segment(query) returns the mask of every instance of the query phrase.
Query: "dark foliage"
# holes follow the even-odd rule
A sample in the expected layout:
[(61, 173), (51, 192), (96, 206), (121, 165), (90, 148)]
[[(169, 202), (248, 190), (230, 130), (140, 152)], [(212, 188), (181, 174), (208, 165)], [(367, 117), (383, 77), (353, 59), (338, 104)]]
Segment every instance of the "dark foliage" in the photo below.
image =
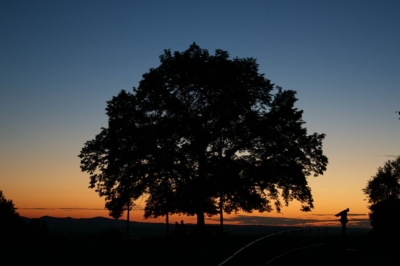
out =
[(23, 224), (21, 219), (16, 209), (12, 200), (8, 199), (6, 199), (2, 191), (0, 189), (0, 233), (4, 236), (10, 236), (14, 234), (22, 225)]
[(395, 160), (387, 161), (383, 167), (379, 167), (377, 174), (370, 179), (363, 191), (367, 196), (370, 204), (369, 208), (371, 212), (369, 215), (371, 223), (375, 232), (386, 234), (399, 233), (400, 231), (400, 155)]
[(1, 190), (0, 191), (0, 235), (1, 239), (0, 244), (0, 248), (22, 248), (37, 247), (39, 244), (44, 247), (57, 247), (63, 244), (65, 240), (65, 238), (59, 235), (50, 232), (46, 222), (36, 218), (34, 219), (28, 219), (28, 225), (20, 216), (17, 211), (12, 200), (6, 199)]
[(90, 188), (95, 188), (99, 195), (105, 197), (107, 207), (113, 217), (119, 218), (128, 202), (146, 194), (145, 217), (156, 217), (170, 213), (197, 215), (199, 225), (204, 224), (204, 215), (216, 215), (221, 204), (225, 212), (247, 211), (272, 211), (272, 204), (280, 212), (282, 198), (286, 206), (293, 200), (301, 201), (303, 212), (313, 209), (313, 201), (306, 177), (312, 175), (317, 176), (324, 173), (328, 161), (322, 150), (322, 142), (325, 135), (316, 133), (308, 135), (302, 119), (302, 111), (294, 107), (296, 100), (295, 91), (287, 91), (275, 86), (259, 72), (256, 60), (252, 58), (238, 58), (230, 59), (227, 51), (217, 50), (213, 56), (193, 43), (186, 52), (173, 52), (166, 50), (160, 57), (161, 65), (144, 74), (138, 88), (134, 88), (132, 93), (122, 91), (107, 103), (108, 128), (103, 128), (94, 140), (86, 142), (80, 153), (82, 171), (90, 173)]
[(385, 200), (391, 198), (400, 198), (400, 155), (395, 160), (391, 160), (387, 161), (383, 167), (379, 167), (377, 173), (368, 180), (367, 185), (363, 190), (364, 194), (366, 194), (368, 198), (368, 203), (374, 204)]
[(370, 206), (369, 209), (371, 210), (370, 217), (372, 227), (375, 232), (380, 234), (389, 235), (400, 235), (400, 198), (391, 197)]

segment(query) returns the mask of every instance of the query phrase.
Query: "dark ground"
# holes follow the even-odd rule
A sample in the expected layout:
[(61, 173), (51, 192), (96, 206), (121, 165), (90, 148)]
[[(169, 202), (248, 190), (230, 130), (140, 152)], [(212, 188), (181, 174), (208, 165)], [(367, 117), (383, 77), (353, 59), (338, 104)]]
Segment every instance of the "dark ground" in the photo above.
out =
[[(0, 257), (9, 262), (27, 262), (31, 264), (83, 264), (88, 263), (97, 265), (129, 263), (135, 265), (219, 265), (241, 248), (248, 246), (227, 261), (223, 266), (242, 265), (341, 265), (352, 265), (356, 264), (375, 265), (400, 265), (399, 253), (399, 236), (390, 236), (384, 237), (370, 234), (368, 229), (348, 228), (348, 234), (345, 240), (340, 234), (340, 228), (316, 229), (258, 226), (225, 226), (226, 235), (219, 235), (209, 231), (209, 235), (180, 235), (166, 237), (165, 224), (149, 224), (141, 223), (133, 224), (131, 228), (131, 240), (124, 239), (124, 224), (112, 224), (106, 219), (77, 220), (47, 218), (16, 231), (10, 230), (2, 230), (0, 237)], [(258, 239), (254, 244), (249, 244)], [(187, 229), (193, 225), (187, 225)]]
[[(263, 236), (260, 235), (211, 235), (209, 236), (182, 236), (168, 237), (162, 236), (128, 240), (115, 240), (90, 237), (86, 238), (69, 239), (54, 237), (40, 238), (26, 242), (21, 245), (14, 243), (13, 247), (9, 246), (1, 249), (6, 256), (11, 254), (20, 261), (26, 259), (31, 263), (53, 264), (57, 262), (80, 264), (86, 263), (103, 265), (108, 264), (118, 264), (127, 263), (135, 265), (218, 265), (244, 246)], [(383, 265), (400, 265), (399, 254), (399, 244), (394, 244), (393, 239), (367, 235), (349, 235), (344, 243), (339, 235), (316, 236), (298, 235), (289, 233), (263, 239), (245, 249), (223, 266), (240, 265), (264, 265), (282, 253), (289, 252), (285, 255), (277, 258), (267, 265), (350, 265), (359, 264), (372, 265), (376, 264)], [(313, 247), (291, 251), (297, 248), (313, 245)]]

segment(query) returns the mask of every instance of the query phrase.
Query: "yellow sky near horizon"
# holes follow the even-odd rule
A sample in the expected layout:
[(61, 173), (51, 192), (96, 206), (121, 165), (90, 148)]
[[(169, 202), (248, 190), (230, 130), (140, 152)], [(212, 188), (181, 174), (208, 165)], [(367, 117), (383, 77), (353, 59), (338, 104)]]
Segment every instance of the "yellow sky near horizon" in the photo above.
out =
[[(104, 209), (104, 199), (99, 197), (93, 189), (89, 189), (89, 175), (80, 171), (80, 162), (77, 156), (84, 143), (72, 142), (50, 146), (45, 149), (40, 148), (40, 143), (25, 143), (24, 149), (10, 145), (7, 156), (2, 155), (1, 159), (0, 176), (8, 178), (1, 178), (1, 188), (8, 199), (12, 199), (21, 215), (31, 218), (45, 216), (84, 218), (99, 216), (109, 217), (108, 211)], [(329, 160), (326, 173), (317, 177), (309, 176), (307, 179), (311, 188), (315, 207), (310, 213), (304, 213), (300, 211), (300, 205), (297, 201), (290, 202), (289, 207), (284, 207), (281, 213), (272, 212), (260, 214), (249, 214), (270, 217), (293, 218), (304, 218), (310, 215), (324, 215), (335, 214), (343, 209), (350, 208), (350, 213), (357, 214), (364, 214), (366, 219), (368, 212), (366, 197), (362, 191), (370, 177), (376, 173), (378, 167), (383, 166), (384, 162), (393, 158), (384, 155), (390, 150), (400, 150), (400, 145), (381, 138), (377, 143), (351, 143), (344, 141), (339, 145), (340, 141), (333, 135), (328, 135), (324, 141), (323, 151)], [(144, 220), (142, 210), (136, 210), (131, 214), (132, 220), (144, 222), (163, 222), (164, 218)], [(143, 210), (145, 201), (141, 199), (135, 202)], [(185, 217), (186, 220), (195, 222), (195, 217)], [(85, 137), (89, 139), (95, 137), (92, 132)], [(382, 151), (374, 151), (378, 145)], [(318, 132), (325, 132), (318, 128)]]
[[(104, 210), (104, 199), (99, 197), (94, 190), (88, 188), (89, 180), (88, 174), (79, 171), (79, 159), (74, 164), (78, 167), (60, 172), (56, 169), (45, 169), (41, 174), (38, 168), (28, 173), (21, 171), (14, 174), (19, 181), (15, 187), (15, 179), (11, 179), (6, 183), (2, 183), (3, 191), (7, 198), (12, 199), (20, 215), (31, 218), (36, 218), (47, 215), (57, 217), (89, 218), (99, 216), (108, 217), (108, 210)], [(281, 218), (306, 218), (311, 216), (315, 219), (326, 219), (325, 215), (332, 215), (329, 219), (335, 219), (334, 214), (346, 208), (350, 208), (350, 213), (357, 214), (364, 214), (366, 219), (368, 214), (367, 203), (364, 199), (359, 182), (348, 180), (355, 175), (354, 171), (348, 171), (341, 176), (335, 176), (335, 164), (335, 160), (331, 160), (327, 171), (324, 175), (316, 177), (308, 177), (309, 185), (311, 187), (314, 200), (315, 209), (308, 213), (300, 212), (300, 203), (294, 201), (290, 202), (289, 207), (284, 207), (281, 213), (277, 213), (275, 210), (269, 213), (262, 213), (254, 212), (250, 214), (244, 213), (238, 215), (250, 215)], [(141, 222), (165, 222), (165, 216), (157, 219), (143, 219), (144, 199), (138, 199), (135, 208), (131, 213), (131, 220)], [(170, 216), (171, 223), (183, 219), (188, 223), (195, 223), (197, 218), (175, 215)], [(206, 223), (218, 223), (218, 216), (213, 216), (212, 219), (207, 219)], [(366, 170), (356, 174), (365, 176), (365, 185), (368, 178)], [(235, 214), (228, 215), (224, 214), (225, 218), (235, 217)], [(52, 181), (50, 177), (57, 174), (57, 179)], [(31, 177), (36, 172), (42, 176)], [(125, 213), (121, 219), (126, 219)], [(44, 167), (38, 164), (37, 168)], [(225, 223), (236, 223), (227, 221)], [(346, 182), (345, 186), (341, 185)]]

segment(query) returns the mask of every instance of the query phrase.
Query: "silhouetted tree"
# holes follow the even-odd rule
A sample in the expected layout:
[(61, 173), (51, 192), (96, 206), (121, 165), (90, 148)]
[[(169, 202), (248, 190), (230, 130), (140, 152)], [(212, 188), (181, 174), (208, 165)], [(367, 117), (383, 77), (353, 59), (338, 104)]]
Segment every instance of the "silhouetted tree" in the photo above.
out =
[(390, 197), (389, 198), (371, 205), (369, 208), (371, 212), (369, 216), (374, 232), (387, 235), (400, 234), (400, 198)]
[(2, 191), (0, 189), (0, 237), (1, 235), (0, 247), (4, 245), (9, 245), (14, 242), (18, 242), (23, 234), (24, 229), (24, 224), (21, 219), (16, 209), (12, 200), (10, 199), (6, 199)]
[[(294, 107), (296, 91), (286, 91), (274, 86), (264, 75), (258, 73), (258, 65), (254, 58), (229, 58), (228, 52), (217, 49), (213, 56), (193, 43), (186, 52), (172, 52), (166, 49), (160, 57), (161, 65), (144, 74), (138, 88), (133, 88), (133, 93), (122, 91), (107, 104), (108, 128), (103, 128), (94, 140), (86, 142), (80, 154), (82, 171), (90, 173), (90, 186), (109, 201), (128, 195), (132, 200), (147, 194), (145, 217), (154, 217), (177, 213), (197, 216), (197, 224), (204, 227), (204, 215), (214, 215), (223, 210), (229, 213), (239, 211), (271, 211), (273, 202), (278, 213), (282, 208), (281, 197), (286, 205), (293, 199), (301, 201), (303, 212), (313, 209), (313, 199), (306, 178), (310, 175), (318, 176), (325, 171), (328, 161), (322, 150), (323, 133), (308, 135), (302, 119), (302, 111)], [(111, 212), (120, 213), (123, 205), (112, 205), (105, 203)]]
[(377, 173), (368, 180), (367, 185), (363, 190), (364, 194), (366, 194), (368, 198), (368, 203), (374, 204), (380, 202), (389, 198), (400, 198), (400, 155), (396, 159), (387, 161), (383, 167), (379, 167)]
[(1, 190), (0, 191), (0, 227), (1, 229), (8, 228), (9, 231), (9, 227), (13, 227), (21, 223), (21, 220), (16, 208), (15, 207), (13, 201), (9, 199), (6, 199)]
[(397, 230), (399, 233), (400, 221), (400, 155), (394, 160), (390, 160), (385, 163), (383, 167), (379, 167), (377, 173), (367, 182), (367, 186), (363, 190), (364, 194), (366, 194), (368, 198), (368, 202), (370, 203), (369, 208), (371, 212), (369, 215), (374, 231), (381, 232), (387, 232)]

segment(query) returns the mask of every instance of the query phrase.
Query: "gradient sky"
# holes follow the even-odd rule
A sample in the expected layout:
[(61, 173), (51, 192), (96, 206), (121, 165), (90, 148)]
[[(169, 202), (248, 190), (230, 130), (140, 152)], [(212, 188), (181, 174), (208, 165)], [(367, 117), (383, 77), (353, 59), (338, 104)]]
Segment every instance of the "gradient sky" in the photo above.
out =
[[(106, 103), (121, 90), (131, 90), (148, 70), (159, 65), (159, 57), (165, 49), (184, 51), (194, 42), (213, 53), (218, 48), (228, 51), (231, 57), (253, 57), (257, 59), (260, 72), (277, 85), (297, 92), (297, 108), (304, 110), (304, 119), (309, 133), (326, 133), (323, 151), (330, 161), (324, 176), (308, 177), (315, 203), (315, 209), (307, 214), (300, 212), (300, 204), (293, 202), (278, 215), (275, 211), (265, 214), (254, 213), (251, 218), (240, 215), (226, 217), (232, 221), (266, 224), (268, 219), (313, 219), (317, 217), (336, 219), (332, 215), (346, 208), (358, 218), (367, 218), (368, 208), (362, 190), (368, 181), (385, 162), (400, 154), (400, 121), (396, 113), (400, 108), (400, 1), (341, 0), (329, 1), (271, 1), (88, 1), (80, 0), (40, 1), (2, 0), (0, 5), (0, 188), (6, 197), (13, 200), (20, 214), (29, 217), (39, 217), (43, 215), (79, 217), (108, 216), (104, 203), (94, 190), (88, 189), (89, 175), (80, 171), (78, 154), (86, 141), (93, 139), (103, 126), (107, 128)], [(144, 201), (138, 200), (134, 220), (143, 221), (142, 212)], [(183, 219), (174, 215), (171, 221)]]

